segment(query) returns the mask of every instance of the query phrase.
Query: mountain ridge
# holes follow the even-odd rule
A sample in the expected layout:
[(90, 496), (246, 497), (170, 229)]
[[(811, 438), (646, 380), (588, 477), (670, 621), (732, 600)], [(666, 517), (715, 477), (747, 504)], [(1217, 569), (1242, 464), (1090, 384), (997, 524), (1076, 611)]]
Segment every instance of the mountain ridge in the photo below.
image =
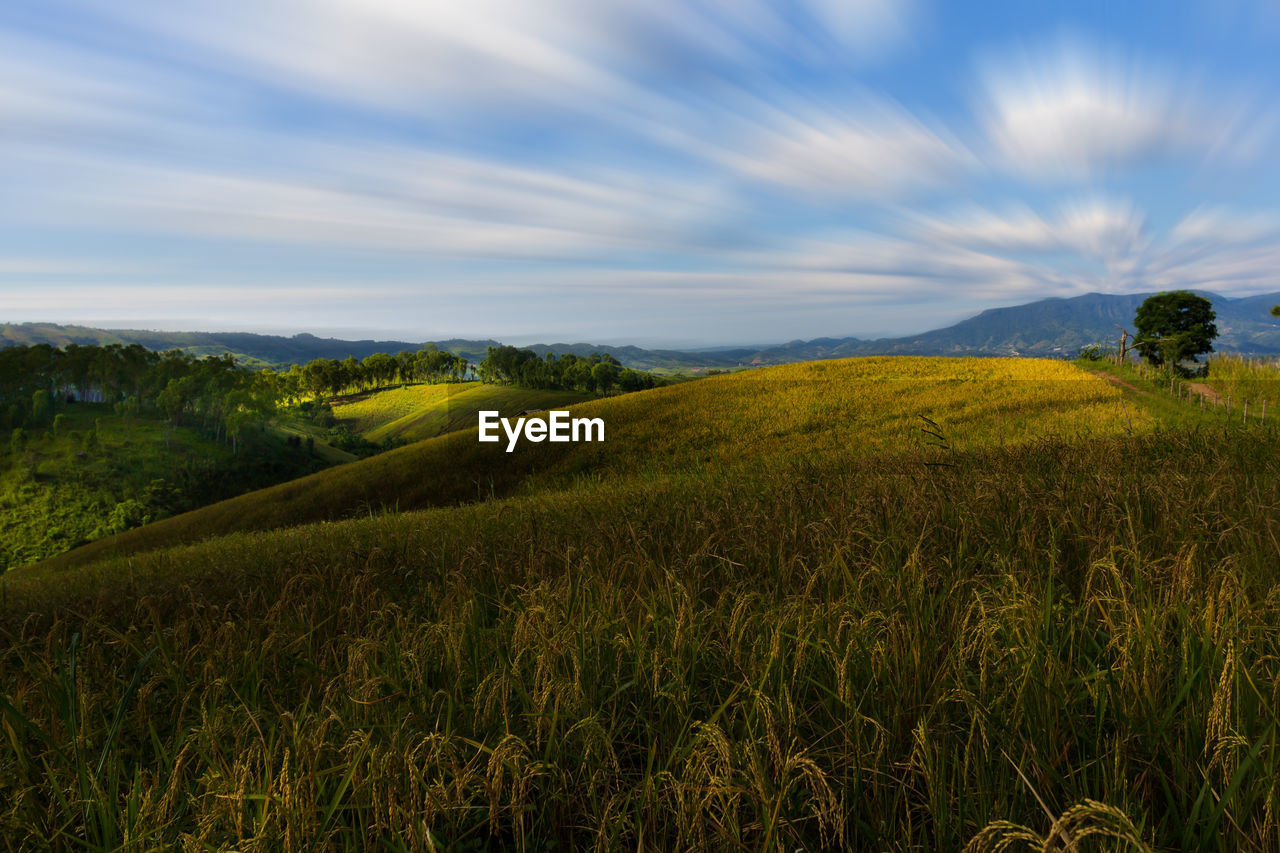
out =
[[(1083, 346), (1112, 343), (1118, 336), (1117, 323), (1131, 331), (1135, 309), (1152, 293), (1128, 294), (1089, 293), (1074, 297), (1051, 297), (1019, 305), (991, 308), (951, 325), (913, 335), (888, 338), (822, 337), (773, 345), (679, 349), (650, 349), (629, 345), (599, 345), (586, 342), (535, 344), (524, 347), (542, 356), (549, 352), (585, 355), (594, 352), (610, 353), (628, 367), (647, 370), (694, 370), (872, 355), (943, 355), (1071, 357)], [(101, 328), (43, 323), (0, 323), (0, 346), (26, 344), (138, 344), (157, 350), (180, 348), (197, 355), (218, 355), (227, 351), (252, 364), (277, 366), (320, 358), (365, 357), (375, 352), (393, 353), (433, 345), (479, 362), (489, 346), (501, 345), (496, 339), (452, 339), (422, 342), (365, 339), (355, 341), (320, 337), (306, 332), (285, 336), (240, 332), (173, 332)], [(1197, 290), (1214, 304), (1219, 332), (1214, 349), (1261, 355), (1280, 354), (1280, 322), (1268, 314), (1271, 306), (1280, 303), (1280, 293), (1234, 298)]]

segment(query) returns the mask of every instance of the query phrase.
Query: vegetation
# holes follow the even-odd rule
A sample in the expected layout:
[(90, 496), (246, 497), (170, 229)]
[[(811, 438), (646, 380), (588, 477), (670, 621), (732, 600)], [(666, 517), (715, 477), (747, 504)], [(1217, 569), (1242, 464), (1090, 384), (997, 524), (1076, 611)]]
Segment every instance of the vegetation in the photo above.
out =
[(525, 411), (559, 408), (589, 399), (586, 393), (562, 391), (533, 390), (476, 383), (462, 384), (413, 385), (335, 400), (332, 410), (336, 421), (370, 441), (379, 442), (391, 441), (405, 443), (433, 437), (450, 432), (476, 428), (479, 410), (499, 411), (502, 416), (515, 416)]
[(616, 388), (625, 391), (636, 391), (652, 388), (659, 384), (654, 374), (623, 368), (618, 360), (607, 353), (594, 353), (584, 358), (570, 352), (558, 357), (550, 351), (541, 359), (531, 350), (505, 346), (489, 348), (486, 359), (479, 365), (478, 371), (482, 380), (504, 384), (512, 384), (527, 388), (578, 391), (589, 393), (608, 393)]
[[(1063, 363), (883, 360), (757, 371), (581, 405), (610, 424), (607, 445), (568, 448), (559, 472), (586, 453), (593, 476), (567, 480), (532, 464), (506, 498), (223, 538), (74, 569), (28, 568), (4, 578), (0, 652), (0, 830), (18, 850), (49, 846), (313, 849), (975, 849), (1276, 849), (1280, 612), (1276, 600), (1280, 470), (1271, 429), (1167, 428), (1159, 410)], [(457, 433), (324, 473), (311, 482), (347, 477), (396, 456), (421, 481), (475, 442)], [(478, 477), (502, 470), (494, 454), (463, 460)]]
[[(397, 354), (373, 353), (362, 360), (317, 359), (282, 372), (246, 369), (229, 356), (196, 358), (178, 350), (156, 353), (139, 345), (69, 346), (61, 349), (45, 345), (0, 348), (0, 431), (7, 453), (0, 453), (0, 570), (54, 555), (77, 545), (342, 462), (374, 455), (410, 441), (473, 425), (479, 408), (497, 409), (507, 414), (586, 399), (586, 392), (538, 391), (461, 384), (470, 367), (466, 359), (430, 346)], [(650, 386), (653, 378), (612, 365), (604, 371), (612, 377), (643, 376)], [(540, 365), (575, 365), (578, 358), (548, 356)], [(586, 386), (606, 391), (617, 383), (600, 379), (600, 370)], [(608, 363), (598, 356), (581, 362), (589, 367)], [(437, 384), (392, 387), (408, 382)], [(336, 407), (328, 399), (342, 394)]]
[(1249, 400), (1257, 413), (1265, 400), (1271, 411), (1280, 415), (1280, 365), (1273, 361), (1249, 358), (1230, 354), (1218, 354), (1209, 361), (1209, 375), (1203, 382), (1222, 398), (1231, 398), (1238, 406)]
[(254, 431), (238, 442), (238, 453), (200, 429), (172, 426), (155, 418), (116, 415), (110, 405), (80, 403), (55, 416), (50, 430), (16, 428), (0, 456), (0, 572), (64, 552), (77, 545), (318, 470), (327, 463), (274, 433)]
[(578, 481), (756, 467), (768, 460), (801, 460), (900, 452), (920, 445), (921, 414), (944, 426), (951, 449), (973, 449), (1054, 437), (1086, 438), (1155, 429), (1158, 421), (1141, 409), (1124, 405), (1120, 391), (1065, 363), (1016, 359), (939, 359), (890, 357), (774, 367), (582, 403), (570, 408), (577, 414), (606, 420), (605, 445), (523, 444), (508, 454), (502, 446), (476, 442), (473, 422), (467, 429), (209, 507), (85, 546), (54, 561), (56, 565), (79, 564), (109, 555), (163, 547), (231, 533), (394, 510), (411, 510), (574, 486)]
[(1198, 356), (1212, 351), (1212, 341), (1217, 335), (1216, 314), (1209, 300), (1185, 290), (1177, 290), (1157, 294), (1146, 299), (1138, 309), (1134, 321), (1137, 331), (1133, 347), (1152, 365), (1159, 366), (1166, 364), (1175, 366), (1184, 361), (1194, 361)]

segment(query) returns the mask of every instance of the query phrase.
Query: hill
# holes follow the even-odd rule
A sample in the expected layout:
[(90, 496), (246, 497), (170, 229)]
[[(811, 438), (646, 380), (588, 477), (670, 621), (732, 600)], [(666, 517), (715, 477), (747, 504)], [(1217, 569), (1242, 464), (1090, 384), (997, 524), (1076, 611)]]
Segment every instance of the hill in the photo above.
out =
[(525, 411), (560, 408), (589, 399), (590, 395), (574, 392), (526, 389), (477, 383), (444, 383), (425, 385), (410, 385), (336, 398), (331, 402), (334, 415), (342, 425), (372, 442), (396, 441), (412, 442), (464, 429), (475, 429), (480, 410), (498, 411), (502, 417), (515, 417)]
[(72, 343), (82, 345), (137, 344), (156, 351), (179, 349), (197, 356), (233, 354), (246, 363), (273, 366), (305, 363), (318, 358), (343, 359), (350, 355), (360, 358), (379, 352), (393, 354), (405, 350), (417, 350), (421, 344), (398, 341), (350, 341), (318, 337), (307, 333), (301, 333), (290, 337), (237, 332), (173, 332), (142, 330), (109, 330), (80, 326), (37, 323), (0, 324), (0, 345), (47, 343), (59, 347)]
[[(352, 341), (319, 337), (306, 333), (284, 336), (238, 332), (173, 332), (142, 330), (109, 330), (81, 326), (40, 323), (2, 323), (0, 327), (0, 346), (25, 344), (78, 345), (137, 344), (156, 351), (179, 349), (196, 356), (232, 354), (245, 364), (279, 368), (323, 358), (343, 359), (351, 355), (359, 359), (378, 352), (392, 354), (404, 351), (416, 351), (428, 344), (465, 357), (474, 364), (483, 361), (490, 346), (501, 346), (496, 340), (452, 339), (422, 343), (391, 340), (364, 340)], [(574, 344), (533, 345), (529, 347), (541, 356), (548, 352), (585, 356), (598, 352), (613, 354), (624, 365), (635, 369), (672, 371), (693, 367), (734, 365), (749, 351), (740, 349), (697, 353), (578, 343)]]
[[(1083, 345), (1100, 344), (1114, 346), (1119, 334), (1117, 323), (1133, 332), (1133, 319), (1138, 307), (1151, 293), (1115, 295), (1094, 293), (1072, 298), (1050, 298), (1023, 305), (987, 310), (952, 326), (912, 336), (867, 340), (852, 338), (797, 341), (782, 346), (762, 349), (748, 360), (765, 364), (826, 358), (881, 354), (1073, 357)], [(1220, 335), (1215, 342), (1216, 350), (1262, 354), (1280, 353), (1280, 323), (1268, 314), (1271, 306), (1280, 303), (1280, 293), (1234, 299), (1207, 292), (1199, 292), (1213, 303)]]
[(80, 403), (67, 406), (51, 429), (17, 429), (0, 454), (0, 572), (61, 553), (80, 544), (239, 494), (308, 474), (350, 455), (337, 452), (320, 442), (312, 453), (291, 446), (273, 431), (247, 434), (237, 451), (200, 430), (166, 423), (162, 417), (118, 414), (107, 404)]
[[(625, 366), (638, 370), (673, 372), (877, 355), (940, 355), (1073, 357), (1083, 345), (1113, 344), (1118, 334), (1115, 323), (1131, 329), (1137, 306), (1151, 294), (1089, 294), (1072, 298), (1051, 298), (1017, 306), (990, 309), (952, 326), (916, 335), (870, 340), (855, 338), (822, 338), (764, 347), (725, 347), (684, 351), (578, 343), (537, 344), (526, 347), (541, 356), (549, 352), (584, 356), (597, 352), (612, 354)], [(0, 345), (19, 343), (138, 343), (153, 349), (182, 348), (199, 355), (230, 352), (253, 364), (286, 365), (321, 358), (364, 357), (373, 353), (416, 350), (424, 344), (395, 341), (344, 341), (303, 334), (287, 337), (241, 333), (182, 333), (105, 330), (47, 324), (4, 324), (0, 326)], [(1261, 355), (1280, 354), (1280, 322), (1268, 315), (1271, 305), (1280, 304), (1280, 293), (1235, 299), (1201, 291), (1213, 303), (1218, 316), (1217, 350)], [(454, 339), (430, 343), (478, 363), (484, 359), (488, 346), (499, 346), (497, 341)]]
[(572, 405), (574, 415), (605, 419), (606, 444), (520, 444), (509, 454), (501, 444), (478, 444), (474, 426), (169, 519), (85, 546), (50, 562), (51, 566), (82, 564), (115, 553), (131, 553), (241, 531), (260, 530), (386, 511), (442, 506), (516, 494), (570, 488), (577, 480), (709, 471), (816, 457), (837, 458), (908, 450), (925, 442), (920, 414), (935, 420), (954, 449), (1036, 440), (1056, 435), (1085, 436), (1152, 428), (1155, 421), (1142, 412), (1122, 409), (1118, 390), (1064, 362), (1007, 359), (959, 360), (876, 358), (774, 367)]
[[(93, 849), (118, 849), (131, 840), (219, 849), (723, 849), (988, 850), (1077, 846), (1093, 837), (1129, 851), (1276, 849), (1280, 834), (1273, 817), (1280, 744), (1273, 687), (1280, 679), (1280, 617), (1276, 605), (1280, 466), (1273, 429), (1212, 426), (1175, 430), (1138, 396), (1059, 362), (881, 359), (767, 369), (582, 404), (611, 424), (606, 443), (489, 454), (467, 432), (442, 436), (311, 479), (340, 502), (342, 485), (405, 495), (420, 488), (422, 512), (369, 512), (337, 522), (233, 535), (179, 547), (72, 568), (45, 565), (0, 579), (0, 767), (0, 828), (16, 847), (39, 849), (52, 830)], [(428, 492), (453, 465), (498, 497), (444, 506)], [(286, 524), (324, 507), (279, 492), (235, 507), (252, 515), (284, 500)]]

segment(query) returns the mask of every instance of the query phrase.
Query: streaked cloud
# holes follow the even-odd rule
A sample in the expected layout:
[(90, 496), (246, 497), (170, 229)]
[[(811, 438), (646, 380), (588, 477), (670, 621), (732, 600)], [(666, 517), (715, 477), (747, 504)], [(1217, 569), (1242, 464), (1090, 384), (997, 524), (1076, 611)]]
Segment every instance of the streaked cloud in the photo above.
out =
[(1142, 53), (1076, 40), (1064, 40), (1033, 48), (1027, 47), (985, 61), (979, 98), (982, 124), (993, 148), (993, 156), (1002, 166), (1034, 176), (1066, 179), (1086, 177), (1110, 168), (1157, 163), (1181, 156), (1195, 161), (1216, 160), (1237, 165), (1251, 162), (1262, 155), (1275, 130), (1275, 113), (1266, 101), (1248, 94), (1247, 87), (1225, 93), (1192, 74), (1175, 72), (1171, 66), (1148, 59)]
[[(1045, 29), (967, 46), (943, 61), (925, 23), (948, 9), (897, 0), (539, 0), (191, 0), (50, 1), (0, 17), (0, 297), (11, 312), (138, 316), (137, 304), (173, 316), (227, 317), (237, 309), (315, 326), (419, 322), (434, 335), (536, 333), (644, 338), (662, 331), (716, 342), (877, 331), (863, 305), (899, 332), (929, 304), (930, 318), (1053, 295), (1190, 286), (1244, 293), (1274, 288), (1279, 211), (1264, 199), (1277, 144), (1269, 80), (1202, 70), (1163, 45), (1088, 38), (1045, 40)], [(1234, 204), (1226, 175), (1262, 199)]]

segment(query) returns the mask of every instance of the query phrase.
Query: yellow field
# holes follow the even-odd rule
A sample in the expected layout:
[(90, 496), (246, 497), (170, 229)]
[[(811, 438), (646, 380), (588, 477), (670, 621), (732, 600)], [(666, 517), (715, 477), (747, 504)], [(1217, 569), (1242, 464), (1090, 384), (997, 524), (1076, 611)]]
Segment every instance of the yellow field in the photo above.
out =
[(1068, 363), (1048, 360), (899, 357), (879, 357), (788, 365), (710, 378), (671, 389), (661, 389), (583, 405), (574, 411), (607, 419), (610, 454), (628, 454), (633, 462), (713, 455), (723, 460), (775, 457), (779, 454), (893, 452), (921, 446), (926, 416), (937, 424), (950, 446), (961, 450), (1054, 437), (1081, 437), (1148, 431), (1156, 424), (1150, 413), (1123, 405), (1121, 391)]
[[(244, 530), (263, 530), (390, 509), (406, 510), (460, 503), (512, 494), (531, 494), (570, 487), (580, 478), (620, 478), (790, 464), (797, 460), (837, 460), (916, 451), (943, 462), (949, 451), (1018, 445), (1053, 437), (1090, 437), (1149, 432), (1157, 421), (1145, 410), (1124, 405), (1119, 389), (1064, 362), (1009, 359), (894, 358), (855, 359), (781, 366), (732, 374), (569, 406), (575, 416), (601, 417), (607, 425), (604, 444), (520, 444), (509, 454), (505, 443), (479, 444), (471, 427), (159, 522), (85, 546), (55, 559), (57, 565), (80, 564), (107, 554), (136, 552)], [(921, 415), (935, 421), (942, 440), (927, 435)]]
[(407, 415), (447, 402), (448, 398), (463, 390), (468, 386), (455, 383), (409, 385), (342, 398), (335, 401), (332, 406), (334, 416), (346, 424), (352, 432), (363, 435)]
[[(1280, 673), (1280, 463), (1273, 426), (1249, 430), (1210, 421), (1170, 429), (1173, 406), (1151, 394), (1122, 391), (1060, 362), (868, 358), (754, 371), (574, 406), (607, 422), (605, 444), (522, 444), (511, 454), (462, 430), (133, 531), (117, 539), (118, 560), (97, 544), (0, 580), (0, 837), (20, 851), (79, 841), (87, 849), (290, 849), (827, 850), (1195, 850), (1280, 850), (1280, 735), (1275, 724)], [(939, 441), (920, 430), (922, 414), (938, 424)]]
[(533, 390), (476, 383), (443, 383), (439, 384), (405, 386), (364, 394), (338, 401), (333, 406), (334, 415), (353, 432), (375, 442), (393, 439), (405, 442), (419, 441), (462, 429), (475, 428), (479, 410), (497, 410), (504, 416), (517, 416), (521, 411), (563, 407), (587, 399), (587, 395), (569, 391)]

